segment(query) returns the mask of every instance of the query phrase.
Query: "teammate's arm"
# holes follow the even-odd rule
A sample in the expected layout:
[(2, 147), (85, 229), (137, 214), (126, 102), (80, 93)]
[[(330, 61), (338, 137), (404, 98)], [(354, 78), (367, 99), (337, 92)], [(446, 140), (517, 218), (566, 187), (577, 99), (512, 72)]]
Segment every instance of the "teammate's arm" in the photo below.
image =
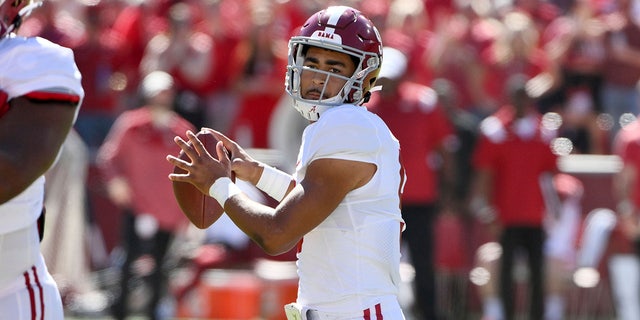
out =
[(0, 119), (0, 180), (0, 204), (4, 203), (22, 192), (36, 179), (47, 171), (56, 158), (59, 150), (72, 125), (78, 103), (51, 101), (46, 102), (40, 101), (36, 102), (21, 95), (9, 101), (9, 109)]

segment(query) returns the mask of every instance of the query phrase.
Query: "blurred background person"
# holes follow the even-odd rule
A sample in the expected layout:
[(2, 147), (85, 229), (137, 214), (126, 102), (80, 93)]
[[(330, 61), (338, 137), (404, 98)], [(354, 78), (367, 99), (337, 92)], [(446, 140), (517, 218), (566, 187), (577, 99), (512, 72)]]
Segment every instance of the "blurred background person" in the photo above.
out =
[[(559, 320), (567, 318), (567, 299), (576, 256), (576, 244), (581, 222), (582, 209), (581, 202), (584, 190), (580, 180), (570, 175), (561, 173), (555, 175), (553, 179), (554, 191), (547, 197), (556, 197), (559, 202), (549, 201), (548, 206), (561, 206), (557, 208), (546, 208), (545, 229), (547, 236), (544, 245), (544, 251), (547, 271), (545, 277), (545, 320)], [(500, 243), (491, 241), (481, 245), (475, 253), (475, 265), (471, 272), (471, 281), (477, 286), (477, 290), (482, 303), (482, 320), (494, 320), (505, 319), (504, 312), (500, 307), (502, 303), (499, 292), (499, 279), (502, 250)], [(558, 217), (554, 213), (559, 213)]]
[(194, 6), (184, 2), (177, 2), (168, 9), (168, 29), (164, 32), (157, 33), (148, 43), (145, 49), (140, 66), (140, 71), (143, 76), (155, 71), (163, 71), (171, 74), (175, 81), (175, 87), (177, 98), (174, 102), (175, 111), (198, 128), (204, 126), (206, 122), (205, 96), (215, 84), (211, 79), (216, 66), (214, 42), (210, 34), (196, 29), (197, 21)]
[(563, 121), (559, 134), (570, 139), (574, 147), (573, 153), (588, 154), (604, 154), (610, 151), (609, 133), (599, 117), (603, 112), (601, 95), (605, 62), (604, 36), (606, 29), (599, 6), (593, 1), (578, 0), (572, 1), (567, 13), (556, 18), (547, 26), (542, 37), (543, 47), (547, 55), (559, 68), (557, 78), (552, 81), (551, 87), (539, 101), (541, 112), (556, 112), (562, 115)]
[(639, 6), (636, 0), (618, 0), (612, 2), (605, 18), (609, 27), (604, 40), (606, 57), (603, 72), (603, 85), (602, 89), (603, 109), (611, 116), (613, 123), (610, 138), (613, 139), (620, 128), (629, 121), (622, 117), (626, 112), (637, 116), (640, 112), (640, 106), (638, 102), (640, 94), (635, 87), (640, 78), (640, 14), (638, 10)]
[(121, 113), (121, 85), (118, 81), (114, 57), (118, 52), (118, 39), (110, 32), (109, 23), (104, 7), (99, 5), (85, 7), (78, 21), (84, 25), (84, 29), (73, 47), (79, 68), (83, 76), (83, 85), (86, 89), (87, 95), (74, 127), (89, 149), (91, 165), (95, 164), (95, 160), (98, 148), (103, 144), (104, 140), (117, 116)]
[(514, 263), (521, 254), (525, 253), (529, 275), (529, 319), (542, 319), (544, 314), (544, 297), (545, 261), (544, 254), (545, 232), (544, 228), (545, 206), (542, 189), (553, 190), (550, 174), (557, 171), (557, 157), (552, 151), (550, 144), (556, 133), (541, 125), (541, 116), (537, 111), (534, 101), (527, 92), (526, 85), (530, 77), (520, 74), (515, 74), (508, 78), (505, 89), (510, 99), (509, 103), (504, 105), (492, 116), (485, 119), (481, 125), (481, 136), (473, 156), (473, 163), (475, 170), (474, 184), (470, 202), (471, 210), (481, 222), (485, 224), (489, 234), (497, 239), (502, 249), (502, 256), (499, 269), (499, 294), (503, 309), (504, 319), (514, 319), (516, 307), (513, 274)]
[(249, 9), (251, 20), (250, 29), (245, 39), (239, 43), (234, 53), (235, 69), (239, 70), (237, 78), (233, 80), (233, 90), (237, 97), (238, 104), (233, 119), (229, 125), (228, 136), (243, 146), (253, 148), (268, 148), (268, 127), (274, 110), (282, 94), (282, 79), (286, 71), (288, 47), (287, 40), (290, 32), (287, 20), (278, 9), (278, 4), (266, 0), (250, 1)]
[(557, 73), (557, 68), (540, 47), (540, 35), (538, 29), (534, 27), (534, 22), (530, 16), (521, 11), (504, 9), (508, 12), (498, 17), (496, 28), (497, 35), (479, 52), (479, 61), (480, 65), (476, 79), (480, 83), (473, 86), (483, 88), (478, 93), (476, 89), (476, 103), (479, 113), (485, 116), (491, 115), (504, 105), (512, 103), (511, 98), (505, 89), (509, 86), (508, 82), (513, 75), (520, 74), (525, 75), (530, 78), (546, 76), (555, 80)]
[(141, 94), (145, 102), (141, 107), (126, 111), (119, 116), (98, 153), (98, 163), (104, 176), (104, 181), (109, 198), (122, 211), (110, 213), (115, 217), (120, 216), (122, 224), (120, 245), (125, 257), (121, 267), (120, 289), (112, 309), (113, 315), (116, 319), (124, 319), (129, 313), (128, 305), (134, 271), (134, 264), (142, 255), (147, 254), (152, 258), (149, 276), (144, 278), (150, 289), (150, 296), (144, 312), (149, 319), (157, 319), (157, 304), (167, 291), (167, 275), (163, 265), (169, 247), (176, 234), (180, 233), (188, 223), (174, 198), (172, 185), (166, 178), (167, 172), (172, 172), (173, 168), (164, 158), (168, 154), (178, 154), (172, 138), (178, 135), (182, 135), (188, 130), (195, 130), (191, 124), (172, 110), (175, 97), (174, 79), (167, 72), (155, 71), (148, 74), (141, 83)]
[(114, 16), (109, 24), (109, 31), (117, 42), (117, 52), (113, 57), (123, 101), (125, 108), (136, 103), (140, 82), (144, 76), (140, 71), (140, 66), (144, 56), (147, 45), (154, 36), (167, 29), (168, 10), (173, 2), (169, 0), (136, 0), (132, 1), (99, 1), (99, 7), (116, 7)]
[(451, 200), (455, 165), (452, 157), (455, 135), (454, 129), (445, 112), (439, 104), (436, 92), (427, 86), (406, 80), (408, 63), (407, 56), (397, 48), (385, 47), (383, 51), (383, 62), (377, 83), (382, 87), (380, 91), (373, 94), (367, 107), (381, 117), (401, 144), (401, 155), (408, 178), (402, 196), (402, 216), (407, 226), (402, 235), (403, 243), (408, 246), (409, 259), (415, 271), (414, 290), (415, 294), (414, 313), (418, 319), (438, 319), (436, 298), (433, 227), (440, 211), (445, 209), (455, 211)]

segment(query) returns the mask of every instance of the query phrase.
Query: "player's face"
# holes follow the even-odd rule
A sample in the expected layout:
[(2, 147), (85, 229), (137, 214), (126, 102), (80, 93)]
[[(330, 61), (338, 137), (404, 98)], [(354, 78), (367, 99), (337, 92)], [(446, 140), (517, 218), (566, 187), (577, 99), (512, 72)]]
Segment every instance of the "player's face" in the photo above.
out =
[(346, 80), (336, 77), (313, 71), (307, 69), (314, 69), (345, 77), (351, 77), (355, 70), (355, 64), (349, 55), (342, 53), (316, 47), (310, 47), (307, 52), (304, 61), (304, 68), (301, 77), (300, 87), (303, 98), (312, 100), (327, 99), (336, 96), (345, 84)]

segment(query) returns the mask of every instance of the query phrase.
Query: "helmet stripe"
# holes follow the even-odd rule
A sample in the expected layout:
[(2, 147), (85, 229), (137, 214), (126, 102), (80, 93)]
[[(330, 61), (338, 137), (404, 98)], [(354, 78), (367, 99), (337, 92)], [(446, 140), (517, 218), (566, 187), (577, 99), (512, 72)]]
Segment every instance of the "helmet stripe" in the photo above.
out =
[(327, 24), (334, 25), (336, 25), (343, 13), (346, 11), (347, 7), (341, 6), (335, 6), (327, 8), (326, 13), (326, 14), (330, 16), (327, 22)]
[[(350, 8), (343, 6), (333, 6), (326, 9), (326, 14), (330, 16), (327, 22), (327, 25), (337, 25), (338, 22), (343, 13)], [(328, 27), (326, 29), (325, 27), (325, 32), (333, 34), (336, 28), (332, 28)]]

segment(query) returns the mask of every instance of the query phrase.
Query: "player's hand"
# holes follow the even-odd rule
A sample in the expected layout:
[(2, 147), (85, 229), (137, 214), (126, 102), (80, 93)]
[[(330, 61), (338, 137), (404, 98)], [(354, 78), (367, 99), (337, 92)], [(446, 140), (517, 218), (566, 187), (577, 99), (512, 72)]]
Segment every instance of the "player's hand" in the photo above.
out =
[(186, 173), (171, 173), (168, 178), (173, 181), (187, 182), (193, 185), (204, 194), (209, 194), (209, 189), (214, 182), (219, 178), (224, 177), (232, 177), (231, 170), (231, 163), (223, 144), (220, 140), (216, 146), (216, 152), (218, 159), (212, 156), (193, 132), (187, 130), (187, 136), (189, 143), (185, 141), (180, 137), (173, 138), (175, 142), (183, 151), (192, 162), (188, 162), (172, 155), (167, 156), (167, 160), (172, 164), (186, 171)]
[(223, 143), (224, 147), (228, 150), (231, 161), (231, 167), (237, 178), (247, 181), (255, 185), (258, 181), (262, 172), (261, 163), (253, 158), (239, 145), (237, 143), (218, 131), (208, 128), (202, 128), (202, 131), (207, 131), (214, 135), (217, 139)]

